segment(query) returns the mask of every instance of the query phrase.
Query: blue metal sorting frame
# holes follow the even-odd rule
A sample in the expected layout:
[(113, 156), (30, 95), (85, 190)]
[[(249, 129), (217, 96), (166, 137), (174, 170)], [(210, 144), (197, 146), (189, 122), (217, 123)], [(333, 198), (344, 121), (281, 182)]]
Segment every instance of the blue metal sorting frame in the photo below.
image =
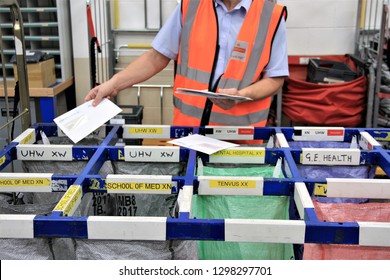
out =
[[(310, 199), (319, 185), (328, 186), (328, 191), (335, 183), (327, 178), (307, 179), (301, 177), (297, 168), (301, 161), (304, 150), (291, 148), (283, 144), (311, 133), (326, 130), (335, 131), (335, 128), (310, 128), (303, 134), (300, 128), (287, 127), (245, 128), (246, 132), (242, 135), (235, 133), (228, 135), (241, 129), (236, 127), (222, 135), (213, 132), (214, 127), (190, 127), (156, 126), (147, 131), (148, 126), (136, 125), (108, 125), (101, 128), (99, 133), (105, 137), (99, 146), (88, 146), (66, 145), (72, 161), (83, 160), (88, 162), (85, 168), (75, 175), (59, 174), (50, 174), (48, 180), (66, 182), (62, 190), (66, 193), (51, 214), (45, 216), (31, 215), (0, 215), (0, 238), (60, 237), (94, 239), (157, 240), (181, 239), (286, 243), (301, 244), (306, 243), (351, 244), (367, 246), (390, 246), (390, 223), (376, 223), (380, 227), (373, 228), (363, 222), (344, 222), (340, 223), (319, 221)], [(300, 214), (300, 220), (277, 221), (274, 225), (271, 221), (236, 219), (199, 219), (191, 216), (191, 198), (193, 194), (200, 194), (203, 180), (209, 180), (196, 175), (197, 159), (209, 161), (210, 156), (184, 148), (178, 148), (178, 162), (187, 162), (186, 174), (182, 176), (173, 176), (169, 179), (172, 193), (178, 193), (178, 212), (176, 218), (156, 217), (144, 217), (82, 216), (71, 216), (83, 195), (89, 192), (109, 192), (110, 175), (104, 176), (97, 175), (105, 160), (123, 161), (127, 146), (114, 146), (118, 139), (123, 138), (161, 137), (158, 133), (170, 138), (178, 138), (192, 134), (200, 134), (225, 140), (231, 137), (235, 140), (240, 139), (260, 139), (273, 143), (273, 147), (264, 148), (264, 163), (275, 165), (280, 158), (284, 169), (288, 169), (290, 177), (281, 179), (271, 178), (256, 178), (256, 183), (261, 185), (258, 195), (279, 196), (293, 196), (296, 207)], [(390, 129), (372, 128), (336, 128), (338, 141), (350, 142), (356, 138), (360, 142), (358, 165), (371, 165), (381, 167), (387, 175), (390, 174), (390, 151), (382, 147), (377, 141), (390, 141)], [(55, 124), (35, 124), (0, 152), (0, 171), (11, 162), (17, 159), (17, 148), (27, 144), (37, 145), (42, 130), (48, 137), (61, 135)], [(14, 178), (28, 178), (29, 174), (8, 174), (0, 173), (0, 192), (9, 191), (16, 186)], [(390, 189), (390, 180), (380, 179), (372, 179), (367, 184), (384, 183), (379, 188)], [(110, 227), (121, 229), (121, 235), (110, 231)], [(271, 230), (274, 236), (265, 236), (263, 229)], [(29, 184), (19, 185), (18, 191), (29, 188)], [(220, 178), (219, 181), (232, 180), (232, 178)], [(131, 175), (140, 180), (146, 177)], [(141, 133), (131, 133), (137, 128)], [(149, 235), (144, 232), (153, 229)], [(366, 229), (373, 232), (367, 235)], [(370, 189), (364, 194), (369, 196)], [(52, 192), (60, 190), (51, 188)], [(149, 133), (157, 130), (157, 134)], [(390, 191), (385, 191), (386, 196)]]

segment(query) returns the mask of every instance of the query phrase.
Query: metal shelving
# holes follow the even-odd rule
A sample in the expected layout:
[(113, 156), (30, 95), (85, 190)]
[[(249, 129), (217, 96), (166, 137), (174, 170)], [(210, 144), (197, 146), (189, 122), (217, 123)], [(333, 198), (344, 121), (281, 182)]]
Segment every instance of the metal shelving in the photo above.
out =
[[(21, 12), (23, 17), (26, 49), (31, 51), (38, 50), (43, 51), (54, 57), (55, 61), (56, 76), (57, 82), (64, 82), (73, 76), (71, 53), (71, 43), (70, 20), (69, 5), (68, 1), (55, 1), (45, 0), (41, 1), (33, 0), (24, 0), (19, 2)], [(7, 80), (13, 80), (13, 65), (9, 62), (11, 57), (15, 54), (14, 47), (14, 38), (12, 35), (12, 25), (9, 10), (8, 8), (0, 8), (0, 25), (3, 34), (2, 38), (4, 47), (5, 64)]]

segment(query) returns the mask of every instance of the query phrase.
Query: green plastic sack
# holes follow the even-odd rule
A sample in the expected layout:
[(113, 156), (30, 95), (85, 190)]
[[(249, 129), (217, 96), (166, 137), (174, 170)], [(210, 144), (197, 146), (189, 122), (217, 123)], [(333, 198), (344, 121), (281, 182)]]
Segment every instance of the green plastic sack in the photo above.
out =
[[(289, 217), (289, 197), (265, 196), (200, 196), (196, 195), (193, 197), (192, 210), (192, 216), (197, 218), (206, 219), (258, 219), (287, 220)], [(242, 242), (206, 241), (198, 241), (198, 251), (199, 259), (206, 260), (210, 259), (223, 260), (277, 260), (294, 259), (293, 244), (265, 243)], [(202, 166), (198, 171), (199, 175), (228, 176), (261, 176), (271, 178), (274, 172), (274, 167), (270, 166), (233, 168), (225, 168)]]
[[(199, 175), (210, 176), (255, 176), (267, 178), (273, 178), (274, 172), (275, 167), (271, 165), (263, 165), (265, 166), (243, 167), (231, 166), (225, 167), (202, 166), (198, 171)], [(280, 172), (279, 178), (284, 178), (283, 174)]]

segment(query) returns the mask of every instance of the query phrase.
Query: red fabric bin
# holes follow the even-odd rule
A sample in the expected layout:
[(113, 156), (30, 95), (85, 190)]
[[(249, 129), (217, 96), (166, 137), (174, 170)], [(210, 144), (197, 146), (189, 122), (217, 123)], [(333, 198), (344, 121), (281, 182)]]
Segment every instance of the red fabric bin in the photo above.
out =
[[(366, 107), (367, 77), (363, 75), (351, 81), (333, 84), (317, 84), (306, 81), (307, 74), (307, 63), (309, 58), (316, 58), (341, 62), (344, 62), (354, 70), (357, 69), (352, 60), (347, 56), (342, 55), (336, 56), (289, 56), (289, 63), (290, 77), (286, 79), (283, 94), (283, 99), (282, 104), (283, 108), (283, 112), (291, 121), (311, 125), (343, 126), (344, 127), (360, 127), (364, 122), (364, 118)], [(300, 63), (303, 59), (306, 64)]]

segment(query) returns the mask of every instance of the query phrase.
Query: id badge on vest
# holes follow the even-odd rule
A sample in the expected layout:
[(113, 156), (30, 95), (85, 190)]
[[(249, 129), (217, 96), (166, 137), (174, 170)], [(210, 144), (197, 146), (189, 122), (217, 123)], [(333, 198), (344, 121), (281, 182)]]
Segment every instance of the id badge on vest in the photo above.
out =
[(241, 41), (237, 41), (233, 49), (231, 59), (238, 60), (238, 61), (245, 62), (248, 48), (248, 42)]

